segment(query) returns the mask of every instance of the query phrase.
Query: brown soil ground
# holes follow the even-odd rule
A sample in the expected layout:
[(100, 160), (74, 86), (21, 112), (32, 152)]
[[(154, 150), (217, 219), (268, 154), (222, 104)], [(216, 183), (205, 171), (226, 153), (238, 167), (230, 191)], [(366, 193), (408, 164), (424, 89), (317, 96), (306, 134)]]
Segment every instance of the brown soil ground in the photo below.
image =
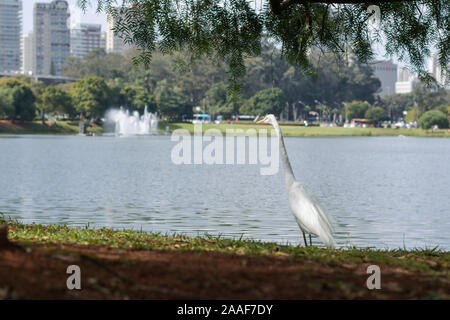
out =
[[(316, 261), (293, 261), (285, 256), (264, 257), (258, 256), (247, 256), (213, 253), (129, 250), (106, 247), (92, 247), (73, 245), (34, 245), (25, 250), (21, 247), (0, 248), (0, 299), (393, 299), (430, 298), (430, 293), (436, 292), (444, 299), (449, 298), (450, 281), (381, 265), (381, 290), (368, 290), (366, 286), (368, 264), (358, 265), (337, 264), (326, 265)], [(67, 276), (66, 270), (69, 265), (78, 265), (81, 269), (81, 290), (68, 290), (66, 286)]]
[(17, 130), (22, 128), (24, 124), (25, 123), (21, 123), (19, 126), (19, 122), (13, 123), (9, 120), (0, 120), (0, 126), (6, 128), (13, 130)]

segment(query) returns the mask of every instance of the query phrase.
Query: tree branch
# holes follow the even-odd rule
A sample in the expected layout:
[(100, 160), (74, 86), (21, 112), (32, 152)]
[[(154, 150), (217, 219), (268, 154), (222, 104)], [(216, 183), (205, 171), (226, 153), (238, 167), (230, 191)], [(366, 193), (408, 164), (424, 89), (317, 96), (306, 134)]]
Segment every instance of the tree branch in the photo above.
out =
[[(275, 15), (279, 15), (283, 11), (293, 4), (319, 3), (328, 4), (356, 4), (367, 3), (367, 0), (269, 0), (270, 4), (271, 10)], [(370, 3), (375, 4), (380, 3), (403, 2), (407, 2), (412, 0), (377, 0), (373, 1), (370, 1)]]

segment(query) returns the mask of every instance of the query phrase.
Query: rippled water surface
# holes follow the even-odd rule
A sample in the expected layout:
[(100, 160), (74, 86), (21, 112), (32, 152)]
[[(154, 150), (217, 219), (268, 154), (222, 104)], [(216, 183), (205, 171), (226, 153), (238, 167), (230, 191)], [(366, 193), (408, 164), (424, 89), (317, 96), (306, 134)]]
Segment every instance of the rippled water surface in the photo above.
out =
[[(59, 224), (101, 226), (193, 235), (208, 233), (286, 243), (301, 243), (299, 230), (289, 209), (282, 167), (276, 175), (262, 177), (259, 165), (174, 165), (171, 160), (171, 151), (176, 143), (164, 136), (120, 138), (109, 137), (45, 136), (0, 136), (0, 211), (25, 223)], [(450, 250), (450, 139), (389, 137), (347, 137), (343, 138), (285, 138), (286, 145), (294, 171), (299, 181), (316, 196), (335, 221), (337, 243), (341, 246), (366, 246), (382, 248), (415, 247), (439, 247), (445, 250)]]

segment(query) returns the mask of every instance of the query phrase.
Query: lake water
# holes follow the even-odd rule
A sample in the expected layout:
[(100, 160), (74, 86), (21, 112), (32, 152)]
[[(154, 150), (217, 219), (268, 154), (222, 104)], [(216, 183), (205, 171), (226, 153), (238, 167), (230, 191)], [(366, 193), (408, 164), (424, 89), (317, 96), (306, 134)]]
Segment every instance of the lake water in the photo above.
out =
[[(171, 151), (176, 143), (164, 136), (132, 137), (128, 138), (63, 136), (0, 136), (0, 212), (25, 223), (56, 224), (83, 226), (122, 228), (167, 233), (181, 233), (189, 235), (210, 234), (295, 244), (303, 241), (298, 227), (289, 209), (282, 168), (276, 175), (262, 176), (258, 165), (174, 165), (171, 160)], [(450, 251), (450, 139), (399, 137), (334, 137), (330, 138), (285, 138), (286, 145), (296, 177), (323, 205), (335, 221), (336, 239), (339, 246), (390, 248), (438, 247)]]

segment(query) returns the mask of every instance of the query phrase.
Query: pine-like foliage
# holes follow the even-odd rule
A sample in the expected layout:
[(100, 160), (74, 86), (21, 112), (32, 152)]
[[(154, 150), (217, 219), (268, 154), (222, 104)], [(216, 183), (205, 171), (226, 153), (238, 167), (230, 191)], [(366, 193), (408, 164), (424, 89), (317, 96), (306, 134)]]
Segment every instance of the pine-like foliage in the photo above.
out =
[[(270, 0), (266, 1), (227, 0), (78, 0), (79, 5), (84, 8), (91, 2), (95, 2), (98, 10), (107, 12), (116, 19), (115, 31), (127, 42), (138, 47), (140, 51), (134, 62), (147, 64), (151, 61), (152, 53), (157, 49), (167, 54), (182, 52), (188, 55), (181, 65), (192, 63), (204, 56), (226, 62), (229, 67), (231, 90), (236, 93), (240, 90), (245, 72), (244, 57), (260, 55), (262, 38), (272, 38), (281, 46), (283, 57), (306, 72), (313, 75), (316, 67), (312, 61), (321, 61), (310, 56), (330, 53), (341, 59), (356, 59), (362, 62), (369, 62), (374, 56), (374, 48), (377, 43), (384, 43), (387, 54), (391, 55), (396, 54), (424, 79), (431, 81), (430, 75), (426, 71), (426, 59), (430, 54), (430, 48), (437, 48), (439, 55), (439, 61), (444, 70), (449, 74), (450, 26), (450, 2), (446, 0), (438, 0), (388, 1), (384, 0), (365, 2), (357, 0), (337, 1)], [(367, 9), (371, 5), (377, 5), (380, 10), (380, 19), (375, 23), (371, 22), (374, 13)]]

